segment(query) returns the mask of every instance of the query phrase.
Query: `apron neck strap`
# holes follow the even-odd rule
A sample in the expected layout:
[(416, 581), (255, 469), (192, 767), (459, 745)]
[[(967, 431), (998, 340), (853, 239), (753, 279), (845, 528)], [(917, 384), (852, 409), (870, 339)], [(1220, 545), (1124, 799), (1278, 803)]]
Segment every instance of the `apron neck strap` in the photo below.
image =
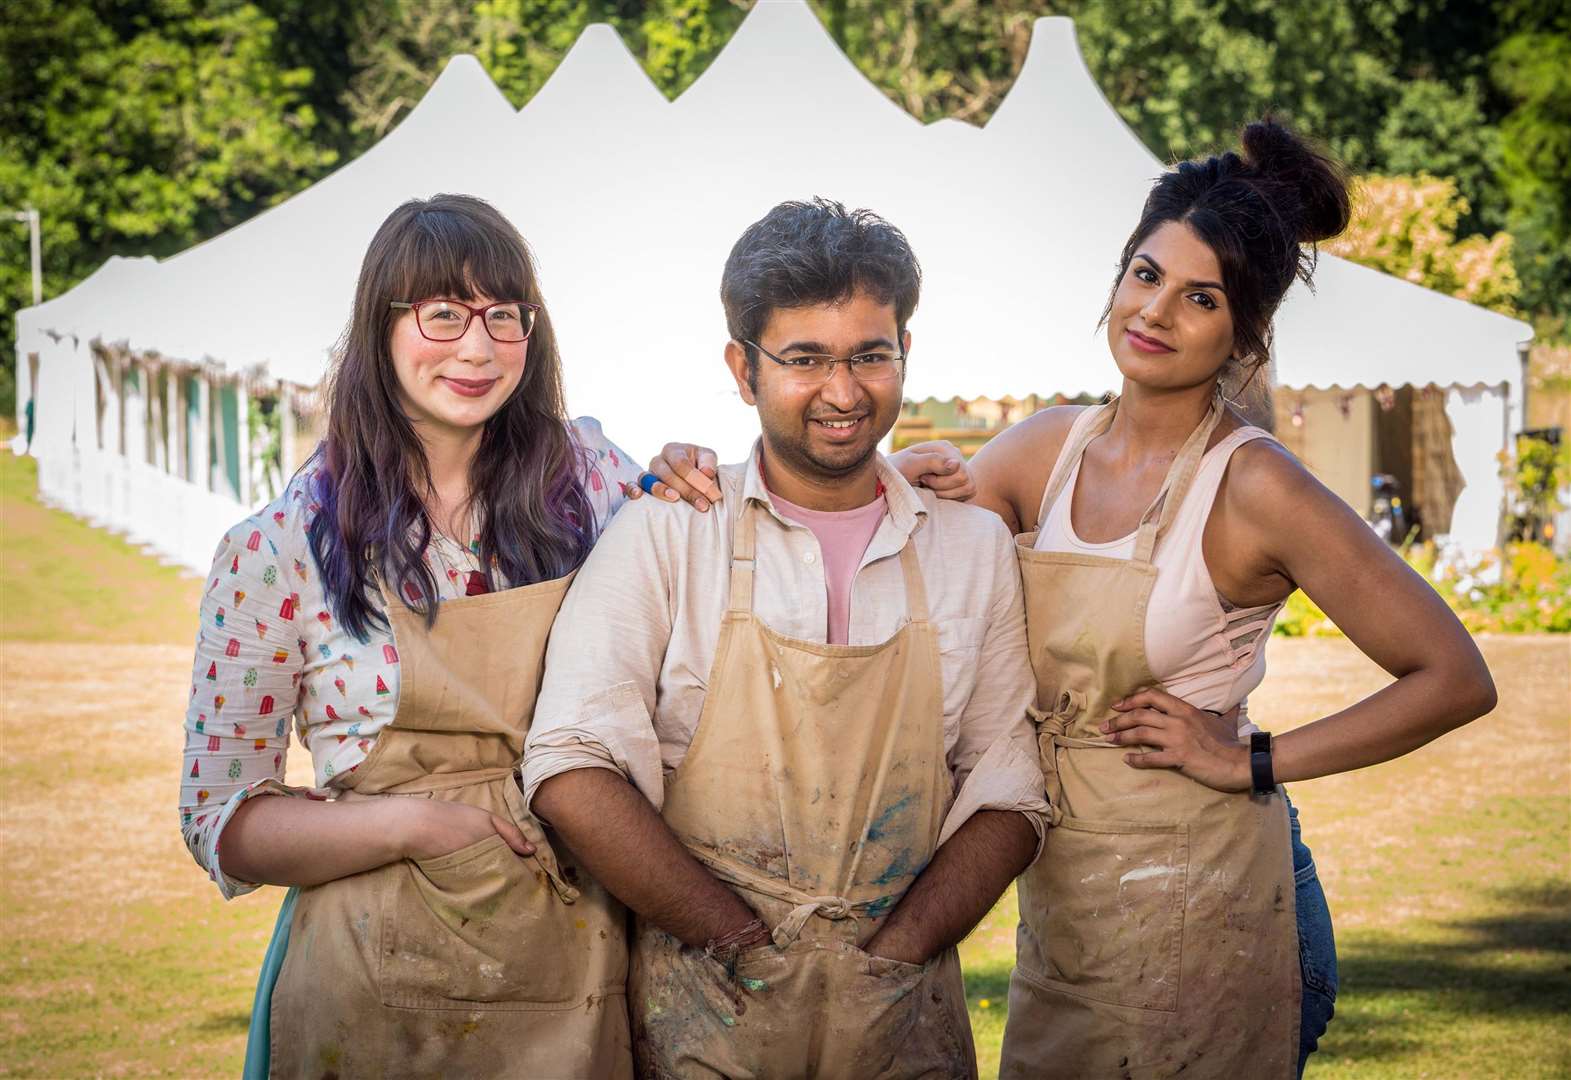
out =
[(756, 525), (753, 514), (755, 506), (749, 501), (744, 501), (734, 528), (728, 607), (728, 614), (750, 615), (753, 608), (753, 587), (754, 581)]
[(1117, 398), (1100, 406), (1093, 406), (1090, 414), (1073, 426), (1070, 438), (1062, 450), (1040, 505), (1037, 524), (1039, 530), (1044, 528), (1049, 513), (1075, 471), (1074, 467), (1078, 458), (1082, 455), (1089, 442), (1107, 430), (1116, 412)]
[(899, 555), (906, 589), (907, 615), (912, 622), (925, 623), (930, 619), (925, 584), (915, 550), (915, 530), (907, 537)]
[(1183, 502), (1205, 452), (1206, 445), (1222, 418), (1224, 406), (1219, 389), (1212, 399), (1208, 412), (1183, 445), (1171, 466), (1158, 493), (1142, 517), (1133, 558), (1136, 562), (1147, 563), (1151, 561), (1156, 541), (1169, 525)]
[[(753, 591), (756, 562), (756, 514), (762, 512), (756, 504), (748, 501), (741, 509), (734, 529), (730, 575), (730, 593), (726, 613), (734, 615), (751, 615), (753, 608)], [(908, 618), (914, 622), (928, 622), (930, 617), (925, 583), (915, 551), (915, 531), (908, 537), (899, 554), (906, 592)]]

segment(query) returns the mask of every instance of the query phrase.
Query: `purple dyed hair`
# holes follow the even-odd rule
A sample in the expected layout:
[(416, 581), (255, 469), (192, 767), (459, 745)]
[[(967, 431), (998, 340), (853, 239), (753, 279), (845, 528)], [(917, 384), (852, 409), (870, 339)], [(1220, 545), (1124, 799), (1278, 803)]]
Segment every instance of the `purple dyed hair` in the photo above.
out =
[(448, 194), (404, 203), (385, 220), (369, 246), (359, 276), (351, 321), (340, 344), (327, 389), (327, 436), (306, 467), (315, 469), (311, 495), (320, 508), (308, 530), (310, 546), (328, 598), (341, 625), (359, 637), (387, 621), (373, 600), (376, 576), (432, 626), (437, 616), (437, 581), (423, 557), (433, 535), (425, 505), (434, 493), (423, 445), (401, 405), (389, 341), (397, 316), (389, 303), (439, 297), (470, 301), (478, 294), (542, 304), (528, 345), (524, 376), (508, 401), (487, 421), (470, 472), (470, 497), (481, 510), (480, 559), (489, 589), (499, 587), (493, 568), (514, 587), (564, 576), (582, 563), (594, 541), (594, 518), (583, 484), (588, 458), (567, 427), (559, 354), (529, 249), (515, 228), (491, 205), (474, 197)]

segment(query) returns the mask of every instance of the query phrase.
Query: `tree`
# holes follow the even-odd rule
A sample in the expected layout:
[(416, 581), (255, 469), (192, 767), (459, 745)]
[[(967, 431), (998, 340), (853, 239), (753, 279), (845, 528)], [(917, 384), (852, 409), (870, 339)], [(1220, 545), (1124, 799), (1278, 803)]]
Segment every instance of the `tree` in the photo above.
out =
[(1571, 314), (1571, 54), (1571, 15), (1562, 15), (1559, 31), (1520, 33), (1509, 38), (1494, 52), (1494, 78), (1516, 104), (1501, 125), (1501, 181), (1509, 203), (1506, 220), (1519, 241), (1519, 259), (1524, 283), (1523, 301), (1530, 310), (1546, 312), (1564, 322)]
[[(0, 20), (0, 206), (37, 205), (43, 214), (46, 296), (64, 291), (112, 254), (171, 253), (244, 220), (369, 147), (412, 108), (454, 52), (474, 52), (515, 106), (528, 102), (590, 22), (610, 22), (662, 92), (674, 97), (693, 82), (733, 34), (754, 0), (143, 0), (28, 0)], [(856, 65), (894, 101), (925, 122), (950, 117), (985, 124), (1018, 75), (1038, 15), (1071, 15), (1089, 68), (1115, 109), (1158, 156), (1172, 160), (1231, 144), (1243, 122), (1276, 109), (1325, 142), (1358, 173), (1451, 177), (1449, 236), (1480, 243), (1457, 250), (1491, 268), (1506, 256), (1496, 231), (1509, 226), (1522, 303), (1548, 329), (1571, 321), (1571, 16), (1563, 0), (1143, 0), (810, 0), (829, 31)], [(12, 312), (29, 298), (25, 230), (0, 224), (0, 338), (13, 339)], [(1428, 181), (1415, 182), (1427, 207), (1438, 205)]]
[(1467, 215), (1468, 207), (1452, 178), (1384, 176), (1361, 177), (1352, 224), (1344, 234), (1322, 246), (1326, 251), (1409, 281), (1511, 315), (1518, 314), (1514, 301), (1521, 287), (1512, 262), (1512, 236), (1503, 232), (1488, 238), (1478, 235), (1457, 240), (1457, 223)]
[(1506, 222), (1506, 204), (1497, 175), (1500, 167), (1500, 133), (1484, 114), (1484, 94), (1479, 79), (1467, 79), (1459, 87), (1433, 79), (1417, 79), (1402, 85), (1375, 134), (1375, 157), (1382, 172), (1415, 175), (1420, 173), (1451, 178), (1470, 209), (1457, 226), (1463, 236), (1502, 229)]
[[(0, 99), (0, 206), (36, 205), (43, 219), (45, 297), (67, 290), (114, 253), (170, 254), (245, 220), (313, 180), (335, 161), (335, 152), (312, 142), (315, 115), (301, 97), (313, 76), (308, 69), (279, 69), (272, 56), (274, 25), (257, 7), (242, 3), (201, 3), (196, 0), (106, 0), (93, 4), (56, 0), (37, 0), (9, 11), (0, 25), (0, 69), (8, 83)], [(26, 255), (0, 260), (0, 338), (14, 342), (14, 311), (31, 298)]]
[(356, 10), (347, 52), (353, 71), (345, 92), (352, 132), (364, 146), (383, 134), (416, 104), (452, 54), (474, 53), (509, 101), (520, 108), (544, 84), (587, 25), (601, 20), (615, 27), (656, 85), (670, 97), (682, 92), (701, 73), (739, 25), (746, 9), (728, 0), (484, 0), (433, 0), (417, 6), (394, 0), (382, 0)]

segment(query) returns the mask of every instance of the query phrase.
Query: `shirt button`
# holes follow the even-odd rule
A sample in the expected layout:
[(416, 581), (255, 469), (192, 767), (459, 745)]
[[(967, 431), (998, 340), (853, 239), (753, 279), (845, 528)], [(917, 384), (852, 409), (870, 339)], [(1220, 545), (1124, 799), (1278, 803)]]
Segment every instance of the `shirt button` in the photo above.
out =
[(808, 564), (812, 564), (816, 562), (816, 554), (810, 551), (804, 553), (803, 558), (804, 563)]

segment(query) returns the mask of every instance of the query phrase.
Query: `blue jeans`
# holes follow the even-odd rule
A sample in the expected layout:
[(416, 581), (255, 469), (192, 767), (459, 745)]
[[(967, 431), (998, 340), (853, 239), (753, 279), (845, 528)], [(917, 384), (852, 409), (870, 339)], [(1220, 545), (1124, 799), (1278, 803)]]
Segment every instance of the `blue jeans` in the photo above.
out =
[(1314, 1052), (1333, 1015), (1338, 984), (1337, 961), (1332, 921), (1311, 853), (1302, 841), (1298, 810), (1289, 803), (1300, 959), (1303, 984), (1298, 1074), (1302, 1077), (1308, 1057)]

